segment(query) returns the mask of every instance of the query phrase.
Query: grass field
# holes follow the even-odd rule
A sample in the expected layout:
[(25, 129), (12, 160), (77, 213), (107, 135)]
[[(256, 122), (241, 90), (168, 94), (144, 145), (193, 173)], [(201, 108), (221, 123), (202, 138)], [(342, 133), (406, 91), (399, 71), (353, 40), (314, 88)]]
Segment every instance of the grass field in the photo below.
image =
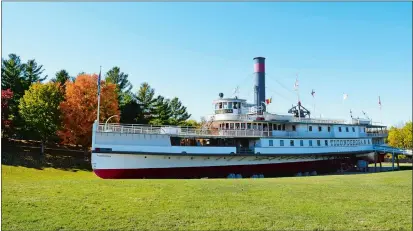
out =
[(68, 171), (46, 168), (42, 170), (2, 165), (2, 230), (118, 230), (123, 229), (134, 230), (261, 230), (265, 229), (284, 230), (412, 230), (412, 170), (369, 174), (263, 179), (206, 179), (184, 180), (103, 180), (86, 171)]

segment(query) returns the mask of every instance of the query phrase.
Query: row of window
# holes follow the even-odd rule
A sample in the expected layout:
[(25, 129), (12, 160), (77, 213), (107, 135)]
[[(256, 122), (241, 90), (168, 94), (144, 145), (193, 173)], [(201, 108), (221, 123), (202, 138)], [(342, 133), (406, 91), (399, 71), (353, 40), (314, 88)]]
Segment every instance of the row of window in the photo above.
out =
[(215, 105), (215, 109), (241, 109), (241, 104), (242, 106), (241, 102), (220, 102)]
[[(249, 130), (251, 129), (256, 130), (273, 131), (271, 130), (280, 131), (285, 131), (286, 129), (286, 124), (280, 124), (254, 123), (223, 123), (219, 125), (220, 129), (233, 130), (245, 130), (245, 129)], [(320, 132), (324, 131), (322, 126), (318, 126), (318, 131)], [(313, 130), (313, 126), (308, 126), (308, 131), (312, 132)], [(296, 125), (292, 125), (292, 131), (296, 131)], [(331, 128), (329, 125), (327, 128), (327, 132), (331, 132)], [(342, 133), (342, 127), (338, 127), (338, 131)], [(345, 131), (349, 133), (349, 127), (345, 127)], [(355, 133), (355, 127), (351, 127), (353, 133), (354, 131)], [(365, 132), (365, 130), (367, 128), (363, 128)]]
[[(370, 140), (324, 140), (324, 145), (327, 146), (354, 146), (370, 144)], [(284, 140), (279, 140), (279, 146), (283, 147), (284, 145)], [(295, 146), (295, 140), (290, 140), (290, 146)], [(313, 146), (313, 140), (308, 140), (308, 146)], [(269, 146), (274, 146), (274, 142), (273, 140), (269, 140)], [(300, 146), (304, 146), (304, 140), (299, 140), (299, 144)], [(317, 146), (321, 146), (321, 140), (316, 140)]]
[[(322, 127), (320, 126), (318, 126), (318, 131), (320, 132), (322, 131)], [(313, 130), (311, 125), (310, 127), (309, 125), (308, 130), (311, 131)], [(329, 126), (327, 127), (329, 133), (331, 131), (331, 127)], [(339, 132), (342, 132), (342, 127), (338, 127)], [(345, 127), (346, 132), (349, 132), (349, 127)], [(355, 132), (355, 127), (350, 127), (352, 128), (352, 132)], [(293, 124), (293, 131), (295, 131), (295, 127)], [(365, 128), (363, 128), (363, 129), (365, 133)]]

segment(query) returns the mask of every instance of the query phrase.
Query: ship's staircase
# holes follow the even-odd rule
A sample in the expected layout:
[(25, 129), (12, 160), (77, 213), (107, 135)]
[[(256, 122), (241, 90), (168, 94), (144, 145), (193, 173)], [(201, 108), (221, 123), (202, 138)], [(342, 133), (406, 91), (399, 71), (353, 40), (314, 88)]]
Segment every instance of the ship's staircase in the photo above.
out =
[(202, 126), (202, 130), (206, 130), (205, 131), (210, 129), (212, 125), (213, 121), (214, 123), (215, 115), (212, 115), (209, 120), (210, 121), (208, 121)]

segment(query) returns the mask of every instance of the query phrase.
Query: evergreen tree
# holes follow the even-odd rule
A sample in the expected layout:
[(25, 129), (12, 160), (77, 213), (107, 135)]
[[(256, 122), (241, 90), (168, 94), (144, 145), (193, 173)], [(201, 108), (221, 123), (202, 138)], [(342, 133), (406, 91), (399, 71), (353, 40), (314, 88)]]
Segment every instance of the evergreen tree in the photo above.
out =
[(172, 125), (183, 125), (183, 124), (186, 120), (190, 118), (191, 115), (187, 113), (187, 108), (184, 106), (182, 104), (177, 97), (176, 97), (172, 99), (169, 104), (171, 112), (170, 123)]
[(149, 123), (155, 125), (165, 125), (169, 124), (170, 119), (172, 115), (172, 113), (170, 105), (170, 100), (166, 99), (162, 96), (158, 96), (154, 105), (153, 114), (152, 118)]
[(154, 97), (155, 95), (155, 89), (151, 88), (149, 84), (145, 82), (146, 83), (142, 83), (136, 95), (136, 97), (137, 103), (141, 105), (143, 116), (143, 123), (146, 124), (150, 121), (153, 115), (154, 110), (154, 106), (157, 101), (158, 100)]
[(68, 73), (65, 69), (63, 69), (61, 70), (57, 72), (56, 71), (55, 79), (54, 77), (51, 81), (53, 82), (60, 83), (61, 86), (65, 89), (66, 82), (71, 80), (71, 78)]

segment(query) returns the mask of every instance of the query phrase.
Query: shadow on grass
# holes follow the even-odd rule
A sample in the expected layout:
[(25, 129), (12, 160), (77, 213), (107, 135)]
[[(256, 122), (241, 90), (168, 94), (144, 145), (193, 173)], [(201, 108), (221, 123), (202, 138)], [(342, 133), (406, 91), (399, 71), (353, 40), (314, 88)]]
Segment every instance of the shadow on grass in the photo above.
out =
[(80, 170), (87, 171), (91, 171), (90, 154), (88, 152), (87, 159), (86, 161), (84, 152), (78, 149), (73, 149), (67, 148), (65, 149), (52, 147), (45, 150), (45, 154), (41, 156), (41, 150), (39, 146), (32, 143), (23, 143), (10, 142), (6, 140), (2, 140), (2, 165), (19, 166), (41, 170), (45, 168), (53, 168), (62, 170), (75, 172)]

